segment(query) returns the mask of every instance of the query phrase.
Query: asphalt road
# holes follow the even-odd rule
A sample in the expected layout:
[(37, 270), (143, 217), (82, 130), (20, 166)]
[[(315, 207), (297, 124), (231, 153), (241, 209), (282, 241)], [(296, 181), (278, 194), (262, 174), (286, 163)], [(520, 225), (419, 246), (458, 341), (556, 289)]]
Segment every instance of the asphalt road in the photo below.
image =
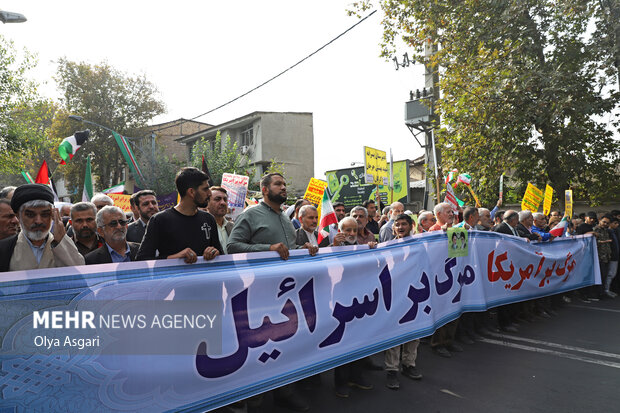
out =
[[(464, 346), (466, 350), (447, 359), (435, 355), (427, 344), (421, 344), (416, 364), (424, 376), (422, 380), (414, 381), (399, 375), (401, 386), (396, 392), (385, 387), (385, 371), (367, 371), (368, 376), (375, 387), (371, 390), (352, 389), (350, 397), (345, 399), (337, 397), (334, 392), (332, 372), (322, 373), (322, 385), (313, 390), (301, 390), (311, 404), (311, 412), (509, 412), (620, 412), (620, 298), (585, 304), (574, 300), (562, 308), (555, 317), (522, 324), (518, 333), (489, 335), (474, 344)], [(263, 407), (264, 412), (282, 412), (287, 411), (273, 406), (271, 399), (267, 398)], [(382, 354), (373, 355), (375, 362), (382, 362)]]

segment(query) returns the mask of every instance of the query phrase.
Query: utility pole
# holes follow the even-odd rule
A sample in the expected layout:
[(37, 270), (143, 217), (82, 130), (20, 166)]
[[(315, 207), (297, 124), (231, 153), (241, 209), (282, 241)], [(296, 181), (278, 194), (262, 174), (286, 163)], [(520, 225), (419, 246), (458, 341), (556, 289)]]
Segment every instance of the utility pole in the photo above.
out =
[[(425, 151), (425, 164), (427, 169), (425, 173), (425, 187), (423, 205), (423, 209), (432, 209), (436, 203), (440, 203), (439, 196), (440, 192), (439, 167), (441, 160), (440, 154), (437, 150), (434, 134), (434, 130), (438, 127), (440, 119), (435, 113), (434, 109), (435, 103), (439, 98), (439, 74), (437, 68), (433, 68), (428, 62), (430, 58), (437, 50), (437, 46), (426, 42), (424, 50), (425, 62), (424, 86), (423, 90), (410, 91), (410, 99), (405, 105), (405, 123), (418, 143)], [(406, 67), (410, 62), (405, 53), (403, 64), (398, 63), (398, 59), (394, 58), (397, 71), (399, 66)], [(421, 143), (415, 131), (425, 134), (424, 144)], [(430, 168), (435, 178), (434, 185), (427, 173)], [(429, 194), (435, 193), (435, 203)]]
[(439, 179), (439, 166), (441, 162), (440, 154), (436, 147), (436, 143), (434, 135), (434, 129), (439, 126), (440, 120), (434, 109), (435, 103), (439, 98), (439, 71), (428, 63), (429, 58), (437, 51), (437, 46), (426, 41), (424, 50), (424, 54), (427, 61), (425, 64), (424, 87), (431, 90), (430, 105), (430, 110), (431, 126), (424, 129), (425, 137), (425, 143), (426, 159), (428, 168), (434, 170), (435, 176), (435, 185), (433, 185), (426, 179), (427, 194), (431, 192), (431, 188), (435, 186), (435, 202), (439, 203), (440, 188)]

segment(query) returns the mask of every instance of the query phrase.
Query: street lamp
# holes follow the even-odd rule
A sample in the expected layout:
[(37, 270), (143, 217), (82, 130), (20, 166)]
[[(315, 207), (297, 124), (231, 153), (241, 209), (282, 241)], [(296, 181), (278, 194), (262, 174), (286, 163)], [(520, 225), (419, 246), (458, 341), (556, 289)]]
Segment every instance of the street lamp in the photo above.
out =
[(26, 22), (27, 20), (25, 16), (19, 13), (11, 12), (0, 10), (0, 21), (1, 21), (6, 24), (7, 23), (19, 23)]

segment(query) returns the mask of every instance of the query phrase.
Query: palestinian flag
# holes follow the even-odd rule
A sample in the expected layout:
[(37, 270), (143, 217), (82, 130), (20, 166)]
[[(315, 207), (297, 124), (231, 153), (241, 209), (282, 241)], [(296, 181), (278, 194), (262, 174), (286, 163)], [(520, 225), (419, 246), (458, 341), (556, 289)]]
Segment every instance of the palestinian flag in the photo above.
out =
[(36, 183), (44, 184), (49, 186), (54, 194), (55, 201), (58, 201), (57, 191), (53, 182), (51, 178), (51, 174), (48, 167), (47, 162), (44, 160), (40, 168), (34, 181)]
[(124, 190), (125, 190), (124, 183), (123, 181), (122, 183), (106, 189), (102, 191), (102, 193), (109, 194), (123, 194)]
[(548, 232), (555, 237), (560, 237), (565, 236), (567, 228), (568, 228), (568, 220), (566, 216), (553, 228)]
[(91, 167), (90, 154), (87, 158), (86, 168), (85, 175), (83, 191), (82, 198), (82, 202), (90, 202), (91, 199), (94, 193), (92, 180)]
[(332, 204), (328, 195), (328, 191), (324, 191), (321, 203), (321, 213), (318, 230), (318, 237), (317, 241), (319, 245), (322, 241), (322, 240), (329, 237), (329, 225), (338, 223), (338, 220), (334, 211)]
[(143, 186), (144, 177), (139, 167), (138, 163), (134, 154), (130, 146), (125, 137), (113, 131), (112, 133), (115, 139), (124, 158), (128, 165), (131, 172), (140, 186)]
[(62, 165), (66, 164), (66, 161), (72, 159), (76, 152), (84, 143), (88, 139), (90, 132), (87, 128), (86, 130), (77, 132), (73, 135), (66, 138), (62, 141), (58, 149), (60, 156), (63, 160), (59, 163)]

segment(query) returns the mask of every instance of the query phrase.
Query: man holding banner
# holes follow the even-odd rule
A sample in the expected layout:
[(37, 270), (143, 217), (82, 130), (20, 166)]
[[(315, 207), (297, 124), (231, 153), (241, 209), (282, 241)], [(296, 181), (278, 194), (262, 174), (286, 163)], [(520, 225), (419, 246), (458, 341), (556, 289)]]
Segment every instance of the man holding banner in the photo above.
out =
[(176, 187), (181, 199), (178, 205), (156, 214), (150, 218), (144, 237), (137, 256), (137, 260), (151, 260), (156, 258), (156, 251), (160, 252), (158, 258), (170, 259), (181, 258), (187, 263), (193, 263), (197, 261), (198, 256), (203, 256), (205, 260), (210, 260), (221, 254), (222, 250), (217, 231), (217, 225), (213, 217), (208, 213), (199, 209), (206, 207), (211, 194), (208, 184), (208, 175), (194, 167), (187, 167), (180, 170), (175, 180)]

